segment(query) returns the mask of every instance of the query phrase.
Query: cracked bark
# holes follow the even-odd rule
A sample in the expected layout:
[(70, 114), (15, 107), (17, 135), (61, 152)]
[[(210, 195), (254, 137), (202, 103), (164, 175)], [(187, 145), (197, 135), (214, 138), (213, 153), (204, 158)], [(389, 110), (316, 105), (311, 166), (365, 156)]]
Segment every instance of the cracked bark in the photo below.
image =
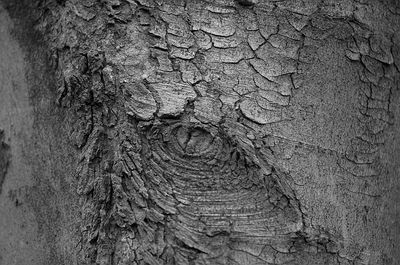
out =
[[(65, 174), (74, 178), (64, 192), (76, 199), (80, 214), (69, 220), (77, 226), (48, 231), (47, 244), (75, 245), (67, 250), (53, 249), (55, 253), (50, 262), (64, 264), (372, 264), (398, 264), (399, 238), (394, 206), (396, 199), (399, 148), (399, 40), (400, 17), (396, 3), (372, 1), (255, 1), (185, 1), (119, 0), (13, 1), (3, 0), (4, 6), (16, 21), (29, 21), (40, 38), (51, 63), (50, 97), (56, 104), (55, 109), (74, 158)], [(23, 30), (16, 34), (33, 54)], [(377, 19), (376, 14), (386, 14), (385, 19)], [(57, 205), (59, 211), (65, 211), (62, 205)], [(46, 126), (46, 120), (36, 122)]]

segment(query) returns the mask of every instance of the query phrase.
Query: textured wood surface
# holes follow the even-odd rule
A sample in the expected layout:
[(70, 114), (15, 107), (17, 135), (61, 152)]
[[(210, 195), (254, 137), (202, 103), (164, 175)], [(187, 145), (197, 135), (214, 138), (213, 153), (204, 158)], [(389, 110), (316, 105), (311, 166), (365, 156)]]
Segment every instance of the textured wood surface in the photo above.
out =
[(3, 0), (7, 9), (18, 20), (17, 8), (31, 8), (32, 22), (52, 58), (51, 64), (56, 80), (52, 92), (67, 135), (62, 135), (78, 154), (74, 160), (75, 170), (66, 173), (75, 178), (71, 186), (79, 200), (80, 215), (74, 219), (79, 228), (71, 233), (71, 241), (78, 237), (76, 250), (70, 252), (78, 264), (192, 264), (396, 264), (400, 263), (398, 210), (394, 209), (398, 199), (399, 147), (400, 8), (395, 1), (238, 1), (96, 0), (34, 1), (25, 5)]

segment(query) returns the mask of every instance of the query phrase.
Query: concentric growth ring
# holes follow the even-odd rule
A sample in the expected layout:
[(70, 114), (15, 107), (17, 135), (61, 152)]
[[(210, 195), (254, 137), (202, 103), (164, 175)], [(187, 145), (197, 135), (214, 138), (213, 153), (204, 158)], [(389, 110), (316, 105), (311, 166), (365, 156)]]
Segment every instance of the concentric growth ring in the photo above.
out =
[(166, 122), (154, 126), (148, 131), (146, 136), (148, 149), (147, 160), (148, 165), (145, 170), (146, 178), (155, 192), (153, 197), (157, 204), (166, 211), (176, 216), (176, 227), (197, 235), (218, 233), (226, 231), (241, 238), (260, 237), (269, 237), (280, 234), (285, 234), (296, 231), (300, 221), (298, 213), (288, 197), (284, 195), (273, 176), (264, 174), (259, 166), (248, 157), (243, 149), (225, 133), (215, 128), (200, 124), (183, 123), (179, 121), (171, 123)]

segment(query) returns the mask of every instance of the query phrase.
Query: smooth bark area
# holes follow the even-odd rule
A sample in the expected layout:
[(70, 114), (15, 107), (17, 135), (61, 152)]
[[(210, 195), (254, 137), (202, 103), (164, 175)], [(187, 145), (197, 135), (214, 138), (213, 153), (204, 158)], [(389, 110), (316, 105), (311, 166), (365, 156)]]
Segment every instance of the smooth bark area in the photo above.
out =
[[(54, 72), (48, 65), (48, 57), (38, 34), (33, 31), (32, 22), (27, 15), (17, 20), (12, 20), (8, 12), (0, 5), (0, 172), (0, 265), (39, 264), (73, 264), (73, 260), (77, 260), (76, 255), (77, 236), (74, 236), (79, 218), (78, 199), (70, 187), (74, 178), (73, 174), (76, 154), (67, 141), (63, 115), (57, 109), (54, 99), (55, 93), (50, 91), (54, 88)], [(24, 13), (29, 15), (29, 10), (21, 9)]]
[(0, 264), (99, 264), (104, 265), (213, 264), (398, 264), (400, 260), (400, 179), (400, 89), (400, 5), (395, 1), (348, 1), (188, 0), (184, 1), (150, 0), (49, 0), (23, 1), (1, 0), (0, 16)]

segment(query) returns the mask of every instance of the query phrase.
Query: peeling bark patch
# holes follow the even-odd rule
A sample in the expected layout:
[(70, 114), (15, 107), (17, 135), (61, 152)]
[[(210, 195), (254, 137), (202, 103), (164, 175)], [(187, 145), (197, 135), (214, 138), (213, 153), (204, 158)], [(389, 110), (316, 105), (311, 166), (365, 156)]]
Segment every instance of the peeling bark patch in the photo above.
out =
[(240, 109), (245, 117), (259, 124), (266, 124), (271, 123), (278, 122), (282, 120), (282, 111), (278, 109), (276, 110), (270, 110), (260, 107), (258, 103), (253, 99), (247, 99), (240, 103)]
[(157, 106), (156, 101), (153, 97), (150, 91), (146, 88), (144, 84), (136, 83), (130, 86), (125, 90), (126, 92), (127, 99), (125, 102), (125, 106), (127, 107), (129, 115), (133, 114), (132, 115), (140, 119), (147, 120), (151, 119), (157, 110)]
[(180, 83), (159, 83), (151, 85), (161, 98), (159, 114), (160, 116), (165, 115), (176, 115), (181, 113), (184, 111), (184, 107), (188, 101), (195, 99), (196, 94), (191, 86), (183, 83), (179, 84)]
[(0, 195), (2, 191), (2, 188), (7, 172), (10, 163), (11, 155), (10, 150), (10, 146), (3, 141), (5, 141), (4, 136), (4, 131), (2, 130), (0, 130)]

